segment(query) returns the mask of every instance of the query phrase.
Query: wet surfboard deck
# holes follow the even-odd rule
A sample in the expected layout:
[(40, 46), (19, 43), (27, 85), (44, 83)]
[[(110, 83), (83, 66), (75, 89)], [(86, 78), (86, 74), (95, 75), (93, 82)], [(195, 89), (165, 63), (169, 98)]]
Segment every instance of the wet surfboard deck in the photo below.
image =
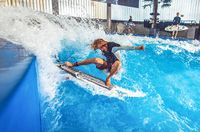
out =
[(67, 67), (62, 65), (57, 65), (58, 67), (71, 75), (76, 78), (83, 81), (87, 81), (99, 86), (103, 88), (105, 88), (109, 90), (110, 90), (115, 86), (113, 85), (109, 86), (111, 87), (106, 86), (104, 81), (101, 79), (88, 74), (80, 71), (76, 69)]

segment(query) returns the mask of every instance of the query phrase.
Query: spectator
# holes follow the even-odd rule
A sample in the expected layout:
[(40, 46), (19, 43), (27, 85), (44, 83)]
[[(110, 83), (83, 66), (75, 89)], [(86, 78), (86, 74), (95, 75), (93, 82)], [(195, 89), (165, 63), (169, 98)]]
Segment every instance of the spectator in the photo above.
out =
[(127, 34), (135, 33), (134, 32), (133, 28), (135, 25), (133, 22), (132, 17), (131, 15), (128, 21), (124, 32)]
[(178, 16), (174, 17), (173, 22), (173, 29), (174, 29), (172, 33), (172, 38), (175, 38), (175, 40), (178, 34), (179, 26), (181, 19), (179, 16), (179, 12), (178, 11), (176, 15)]
[(132, 17), (131, 15), (128, 21), (128, 23), (133, 23), (132, 18)]

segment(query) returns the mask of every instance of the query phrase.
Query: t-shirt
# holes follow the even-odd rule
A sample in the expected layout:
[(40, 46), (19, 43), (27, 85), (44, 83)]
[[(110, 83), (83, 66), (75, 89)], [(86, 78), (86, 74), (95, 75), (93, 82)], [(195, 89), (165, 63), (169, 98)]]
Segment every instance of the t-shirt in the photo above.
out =
[(177, 16), (175, 18), (174, 16), (173, 25), (175, 25), (180, 24), (181, 18)]
[(120, 44), (118, 44), (114, 42), (108, 42), (107, 44), (108, 48), (107, 46), (108, 50), (109, 51), (103, 51), (103, 54), (106, 58), (108, 65), (112, 64), (111, 65), (117, 60), (118, 60), (118, 59), (114, 53), (112, 52), (112, 48), (115, 47), (120, 47)]

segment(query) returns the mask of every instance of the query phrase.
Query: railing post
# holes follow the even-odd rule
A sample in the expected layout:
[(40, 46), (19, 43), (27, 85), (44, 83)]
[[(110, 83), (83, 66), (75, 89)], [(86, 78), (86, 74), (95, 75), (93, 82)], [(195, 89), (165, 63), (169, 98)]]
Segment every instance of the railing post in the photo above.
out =
[(199, 22), (199, 26), (197, 36), (197, 38), (200, 42), (200, 20)]
[(59, 5), (58, 1), (60, 0), (52, 0), (52, 9), (53, 15), (59, 15)]
[(111, 30), (111, 3), (107, 3), (107, 24), (108, 32), (112, 31)]
[(157, 14), (158, 6), (158, 0), (153, 0), (153, 19), (152, 28), (150, 30), (150, 34), (153, 34), (151, 35), (156, 36), (157, 32), (157, 16), (158, 12)]

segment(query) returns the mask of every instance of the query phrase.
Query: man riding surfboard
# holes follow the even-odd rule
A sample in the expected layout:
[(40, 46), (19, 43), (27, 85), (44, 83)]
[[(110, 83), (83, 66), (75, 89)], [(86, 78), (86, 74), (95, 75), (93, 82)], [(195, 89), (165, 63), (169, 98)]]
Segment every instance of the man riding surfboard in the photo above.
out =
[(106, 60), (105, 60), (101, 58), (91, 58), (78, 62), (73, 63), (73, 64), (69, 62), (65, 62), (65, 65), (69, 67), (73, 67), (82, 65), (95, 64), (97, 69), (101, 70), (108, 69), (106, 70), (110, 73), (109, 74), (106, 79), (105, 83), (108, 88), (111, 84), (110, 79), (113, 75), (117, 73), (120, 67), (121, 63), (119, 59), (114, 53), (118, 50), (132, 50), (130, 49), (139, 50), (144, 50), (144, 46), (135, 46), (137, 47), (129, 46), (121, 46), (121, 45), (114, 42), (110, 42), (106, 41), (103, 39), (96, 39), (91, 45), (91, 46), (93, 50), (97, 50), (98, 49), (102, 51), (102, 53), (106, 58)]

